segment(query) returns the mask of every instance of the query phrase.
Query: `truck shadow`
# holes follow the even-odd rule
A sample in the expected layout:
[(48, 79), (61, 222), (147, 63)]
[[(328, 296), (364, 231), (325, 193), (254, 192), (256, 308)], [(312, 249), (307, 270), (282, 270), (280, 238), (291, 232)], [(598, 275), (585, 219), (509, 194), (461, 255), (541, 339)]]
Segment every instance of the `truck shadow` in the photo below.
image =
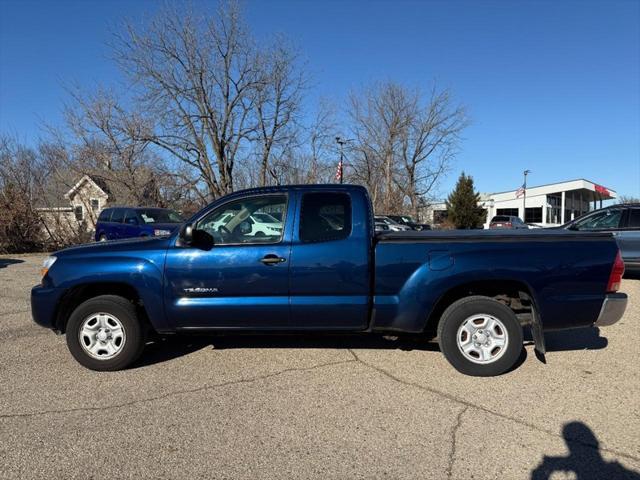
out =
[(541, 462), (531, 473), (531, 480), (547, 480), (553, 478), (554, 473), (567, 474), (573, 471), (575, 480), (619, 479), (640, 480), (640, 473), (626, 468), (616, 461), (609, 462), (604, 460), (601, 454), (599, 441), (592, 430), (585, 423), (575, 421), (563, 425), (562, 434), (570, 453), (565, 456), (544, 456)]
[(415, 350), (436, 352), (440, 351), (438, 344), (433, 341), (428, 341), (423, 338), (407, 337), (401, 337), (393, 340), (373, 335), (287, 335), (283, 334), (243, 335), (224, 334), (215, 336), (173, 335), (156, 339), (148, 343), (142, 356), (133, 368), (142, 367), (164, 362), (210, 347), (217, 350), (232, 349), (338, 349), (342, 350), (351, 349), (371, 349), (411, 351)]
[[(297, 334), (225, 334), (223, 335), (172, 335), (155, 339), (148, 343), (142, 356), (133, 368), (143, 367), (172, 360), (205, 348), (212, 348), (217, 350), (232, 349), (345, 349), (419, 351), (440, 352), (437, 342), (418, 337), (407, 336), (386, 338), (378, 335), (318, 334), (311, 335)], [(584, 328), (572, 330), (545, 333), (547, 351), (589, 350), (606, 348), (608, 340), (601, 336), (598, 328)], [(519, 360), (509, 371), (515, 370), (526, 360), (527, 352), (523, 347)], [(530, 332), (525, 331), (525, 346), (532, 344)]]
[(0, 269), (5, 268), (10, 265), (21, 263), (24, 263), (24, 260), (19, 259), (7, 258), (0, 258)]
[[(598, 327), (588, 327), (586, 328), (580, 328), (558, 331), (544, 332), (545, 342), (547, 352), (554, 352), (578, 350), (597, 350), (606, 348), (608, 344), (607, 338), (600, 335), (601, 331)], [(525, 329), (525, 342), (531, 342), (532, 338), (528, 329)]]
[[(132, 368), (139, 368), (169, 361), (189, 354), (204, 348), (212, 348), (217, 350), (234, 349), (301, 349), (372, 350), (384, 350), (419, 351), (432, 352), (440, 354), (440, 349), (437, 342), (418, 337), (401, 337), (390, 340), (381, 336), (351, 335), (283, 335), (276, 334), (256, 335), (226, 335), (212, 336), (177, 335), (160, 338), (148, 343), (142, 356)], [(517, 362), (505, 374), (514, 371), (524, 363), (527, 357), (527, 350), (523, 348)]]

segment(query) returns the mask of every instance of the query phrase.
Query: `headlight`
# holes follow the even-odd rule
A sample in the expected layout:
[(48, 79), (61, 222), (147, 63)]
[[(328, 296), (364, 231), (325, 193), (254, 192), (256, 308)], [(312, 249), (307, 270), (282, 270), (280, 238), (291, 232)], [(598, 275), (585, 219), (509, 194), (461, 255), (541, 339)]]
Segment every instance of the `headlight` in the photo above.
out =
[(48, 256), (43, 262), (42, 268), (41, 271), (41, 277), (44, 277), (47, 273), (48, 271), (58, 258), (54, 256)]
[(154, 235), (157, 236), (167, 236), (171, 234), (171, 232), (170, 230), (162, 229), (154, 229)]

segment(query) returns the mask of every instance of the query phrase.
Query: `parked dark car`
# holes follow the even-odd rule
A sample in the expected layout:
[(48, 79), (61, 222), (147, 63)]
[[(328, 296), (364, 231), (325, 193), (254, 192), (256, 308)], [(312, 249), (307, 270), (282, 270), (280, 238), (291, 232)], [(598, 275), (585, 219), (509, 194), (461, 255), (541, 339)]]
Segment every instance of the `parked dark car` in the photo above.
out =
[(608, 207), (591, 212), (565, 224), (561, 228), (573, 231), (604, 232), (611, 232), (617, 240), (627, 272), (640, 273), (640, 204), (621, 204)]
[(489, 229), (529, 229), (528, 225), (523, 222), (520, 218), (516, 216), (511, 216), (499, 215), (493, 217), (489, 225)]
[(405, 215), (387, 215), (387, 217), (391, 219), (400, 224), (408, 226), (412, 229), (416, 231), (431, 230), (431, 226), (429, 224), (425, 224), (417, 223), (412, 217)]
[[(413, 231), (374, 233), (372, 207), (366, 189), (353, 185), (304, 185), (260, 188), (236, 192), (217, 200), (193, 216), (169, 237), (138, 239), (78, 246), (59, 251), (44, 261), (41, 284), (31, 290), (32, 315), (36, 323), (65, 334), (70, 353), (84, 366), (97, 370), (119, 370), (132, 364), (144, 350), (146, 334), (245, 332), (349, 333), (437, 337), (443, 354), (454, 367), (465, 374), (485, 376), (500, 374), (515, 366), (523, 350), (523, 326), (529, 326), (537, 351), (545, 353), (543, 331), (614, 324), (624, 315), (628, 297), (619, 291), (624, 265), (614, 238), (608, 233), (537, 230), (417, 232)], [(266, 212), (282, 212), (283, 228), (257, 237), (246, 219)]]
[(182, 217), (176, 212), (172, 210), (159, 208), (129, 207), (113, 207), (104, 209), (99, 216), (96, 226), (95, 241), (103, 241), (136, 237), (169, 236), (183, 221)]

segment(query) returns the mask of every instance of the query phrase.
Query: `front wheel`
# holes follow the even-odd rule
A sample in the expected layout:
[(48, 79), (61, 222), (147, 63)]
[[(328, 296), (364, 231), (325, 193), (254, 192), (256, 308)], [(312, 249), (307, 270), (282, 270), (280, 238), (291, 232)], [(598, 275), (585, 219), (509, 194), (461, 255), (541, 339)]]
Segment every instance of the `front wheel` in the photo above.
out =
[(522, 328), (514, 312), (508, 307), (492, 298), (481, 296), (471, 296), (455, 302), (444, 311), (438, 326), (438, 337), (441, 350), (453, 367), (463, 374), (474, 376), (491, 376), (500, 375), (515, 365), (523, 349), (523, 335)]
[(90, 369), (100, 371), (112, 371), (124, 369), (133, 363), (140, 355), (144, 346), (144, 332), (137, 316), (135, 306), (128, 300), (122, 297), (111, 295), (103, 295), (88, 300), (79, 305), (70, 316), (66, 330), (66, 337), (68, 348), (75, 359), (84, 366)]

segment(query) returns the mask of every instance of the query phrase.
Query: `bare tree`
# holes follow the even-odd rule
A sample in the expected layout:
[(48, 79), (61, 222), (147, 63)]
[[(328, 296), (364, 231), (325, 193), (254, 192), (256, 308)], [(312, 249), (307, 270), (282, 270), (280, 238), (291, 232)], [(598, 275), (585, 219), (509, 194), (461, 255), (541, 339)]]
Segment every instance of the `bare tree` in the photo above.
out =
[(28, 251), (38, 248), (40, 237), (40, 220), (33, 206), (34, 194), (38, 182), (43, 173), (42, 169), (38, 168), (36, 152), (20, 144), (16, 139), (3, 135), (0, 139), (0, 251), (13, 252)]
[(265, 184), (271, 154), (275, 145), (286, 140), (286, 128), (297, 112), (303, 77), (294, 68), (295, 55), (282, 43), (272, 49), (259, 49), (243, 22), (237, 2), (220, 3), (215, 15), (210, 16), (166, 9), (142, 30), (129, 23), (124, 34), (118, 35), (115, 47), (116, 60), (135, 86), (140, 110), (147, 112), (147, 118), (154, 128), (142, 137), (169, 153), (196, 173), (195, 182), (204, 185), (209, 200), (234, 190), (234, 170), (239, 158), (251, 149), (250, 140), (261, 139), (261, 182)]
[(295, 67), (298, 60), (294, 50), (284, 38), (278, 38), (276, 43), (264, 56), (264, 77), (265, 81), (258, 86), (255, 99), (255, 107), (257, 123), (256, 139), (259, 146), (260, 166), (260, 173), (259, 184), (263, 186), (272, 181), (277, 181), (276, 172), (270, 168), (274, 156), (286, 157), (295, 147), (298, 140), (298, 132), (296, 121), (301, 109), (302, 94), (305, 87), (305, 80), (304, 73)]
[(453, 104), (449, 90), (438, 91), (434, 86), (428, 99), (418, 90), (412, 90), (391, 81), (368, 89), (361, 93), (351, 95), (349, 114), (352, 132), (356, 142), (354, 150), (356, 169), (356, 179), (368, 187), (376, 208), (385, 212), (409, 210), (417, 217), (421, 207), (445, 172), (457, 149), (461, 133), (468, 122), (464, 107)]
[(334, 178), (337, 153), (335, 139), (339, 132), (335, 118), (335, 110), (327, 102), (322, 101), (309, 124), (299, 130), (299, 141), (283, 150), (280, 155), (276, 156), (271, 163), (272, 176), (277, 184), (301, 184), (330, 183)]
[(630, 195), (620, 195), (619, 198), (619, 203), (623, 204), (628, 203), (640, 203), (640, 198)]

